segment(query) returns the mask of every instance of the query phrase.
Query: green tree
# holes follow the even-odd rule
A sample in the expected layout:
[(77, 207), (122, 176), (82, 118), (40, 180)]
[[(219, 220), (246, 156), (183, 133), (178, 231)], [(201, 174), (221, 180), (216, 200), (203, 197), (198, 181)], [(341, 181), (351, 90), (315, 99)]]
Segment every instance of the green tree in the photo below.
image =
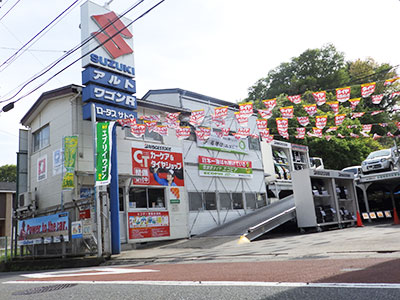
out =
[[(383, 138), (378, 141), (368, 138), (348, 138), (342, 139), (336, 136), (339, 132), (343, 136), (349, 137), (351, 133), (360, 135), (361, 124), (374, 124), (371, 131), (371, 135), (375, 133), (385, 137), (387, 130), (395, 134), (397, 129), (393, 122), (396, 118), (393, 109), (397, 99), (390, 97), (392, 91), (400, 89), (399, 85), (388, 88), (383, 85), (384, 80), (397, 76), (390, 64), (379, 64), (370, 57), (365, 60), (357, 60), (353, 62), (346, 62), (344, 54), (340, 52), (331, 44), (318, 49), (308, 49), (299, 56), (294, 58), (289, 62), (282, 63), (276, 68), (268, 72), (267, 77), (260, 79), (249, 90), (248, 98), (244, 102), (252, 101), (257, 108), (265, 108), (261, 100), (277, 98), (277, 107), (294, 106), (295, 117), (289, 120), (289, 142), (308, 145), (311, 156), (318, 156), (323, 158), (325, 167), (333, 169), (340, 169), (352, 165), (359, 165), (364, 158), (372, 151), (393, 145), (393, 140), (389, 138)], [(366, 113), (360, 118), (353, 119), (347, 118), (337, 132), (333, 132), (330, 139), (311, 137), (306, 136), (304, 140), (295, 139), (296, 127), (301, 127), (296, 120), (296, 116), (308, 116), (303, 108), (303, 104), (315, 104), (312, 92), (327, 90), (327, 102), (336, 100), (336, 88), (351, 86), (351, 98), (359, 98), (361, 92), (360, 83), (377, 82), (375, 94), (383, 93), (384, 97), (380, 105), (372, 104), (370, 97), (361, 100), (355, 111)], [(327, 127), (334, 126), (334, 114), (327, 104), (318, 107), (318, 111), (313, 117), (309, 117), (310, 121), (306, 131), (310, 132), (315, 123), (315, 116), (320, 115), (328, 115)], [(284, 140), (277, 134), (275, 119), (281, 116), (279, 109), (275, 109), (269, 121), (269, 127), (276, 140)], [(349, 115), (353, 112), (349, 103), (340, 103), (339, 113)], [(302, 94), (302, 104), (294, 104), (289, 101), (287, 95)], [(371, 111), (383, 110), (382, 113), (372, 116)], [(389, 127), (384, 128), (379, 125), (381, 123), (388, 123)], [(353, 128), (347, 128), (351, 125), (358, 125)]]
[(0, 182), (16, 182), (16, 176), (17, 178), (16, 171), (16, 165), (11, 165), (13, 164), (7, 165), (9, 164), (1, 166), (0, 167)]

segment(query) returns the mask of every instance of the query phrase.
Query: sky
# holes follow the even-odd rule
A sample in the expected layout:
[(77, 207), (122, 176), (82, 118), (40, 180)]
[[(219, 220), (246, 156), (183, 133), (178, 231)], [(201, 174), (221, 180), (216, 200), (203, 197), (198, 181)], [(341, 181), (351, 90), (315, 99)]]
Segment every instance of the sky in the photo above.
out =
[[(286, 0), (273, 1), (263, 0), (166, 0), (151, 12), (136, 21), (133, 26), (137, 95), (140, 99), (149, 89), (180, 88), (228, 101), (235, 102), (245, 99), (249, 88), (272, 69), (309, 49), (319, 48), (331, 42), (339, 51), (344, 53), (347, 60), (365, 59), (370, 56), (380, 63), (400, 64), (400, 41), (398, 37), (400, 0), (354, 0), (350, 1)], [(19, 86), (61, 56), (65, 52), (80, 43), (80, 6), (84, 1), (79, 1), (77, 6), (48, 31), (27, 51), (10, 64), (0, 67), (0, 101), (10, 98)], [(0, 65), (74, 1), (34, 0), (1, 0), (0, 5)], [(43, 92), (71, 84), (81, 84), (81, 64), (76, 63), (33, 93), (17, 102), (14, 109), (0, 113), (0, 166), (7, 164), (16, 164), (16, 153), (18, 149), (18, 131), (21, 127), (20, 120)], [(18, 96), (25, 94), (81, 55), (79, 51), (76, 55), (62, 62), (42, 78), (25, 88)], [(117, 13), (122, 13), (136, 2), (123, 0), (113, 0), (109, 8)], [(138, 8), (127, 14), (127, 18), (134, 19), (159, 1), (145, 0)], [(102, 6), (106, 1), (92, 0)], [(2, 102), (0, 108), (7, 103)]]

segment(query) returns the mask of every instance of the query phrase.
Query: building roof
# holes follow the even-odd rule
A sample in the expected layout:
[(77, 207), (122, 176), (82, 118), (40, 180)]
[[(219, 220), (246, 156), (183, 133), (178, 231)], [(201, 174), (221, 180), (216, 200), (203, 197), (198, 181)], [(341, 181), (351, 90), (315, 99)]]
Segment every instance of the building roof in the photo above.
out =
[(3, 191), (14, 191), (15, 193), (16, 189), (16, 183), (14, 182), (0, 182), (0, 192)]
[(178, 94), (183, 97), (185, 96), (188, 97), (193, 98), (192, 100), (196, 101), (196, 99), (201, 100), (201, 102), (209, 102), (215, 104), (219, 106), (229, 106), (233, 108), (238, 108), (238, 104), (223, 100), (216, 98), (211, 97), (201, 94), (178, 88), (175, 88), (171, 89), (166, 89), (150, 90), (141, 98), (146, 101), (148, 97), (152, 95), (167, 94)]
[(47, 102), (51, 99), (58, 97), (64, 96), (70, 94), (77, 94), (82, 90), (82, 86), (74, 84), (72, 84), (60, 88), (45, 92), (40, 96), (28, 111), (23, 117), (20, 122), (21, 124), (25, 126), (29, 126), (31, 119), (35, 114), (38, 108), (39, 108), (43, 105), (47, 104)]

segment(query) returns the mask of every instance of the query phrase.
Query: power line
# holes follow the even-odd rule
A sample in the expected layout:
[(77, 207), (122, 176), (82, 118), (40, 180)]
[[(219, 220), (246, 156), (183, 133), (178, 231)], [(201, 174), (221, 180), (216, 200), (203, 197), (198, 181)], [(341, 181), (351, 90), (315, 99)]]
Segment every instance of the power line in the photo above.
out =
[[(50, 77), (38, 86), (23, 96), (22, 96), (13, 102), (15, 103), (19, 101), (28, 96), (43, 86), (54, 78), (80, 60), (99, 48), (103, 46), (106, 43), (111, 40), (123, 30), (131, 25), (135, 22), (140, 19), (151, 11), (165, 1), (166, 0), (162, 0), (153, 6), (138, 17), (129, 23), (119, 30), (113, 35), (111, 36), (102, 43), (97, 46), (71, 63)], [(1, 101), (0, 102), (1, 103), (11, 100), (9, 99)], [(82, 44), (79, 48), (83, 46)], [(143, 0), (140, 2), (145, 1)]]
[[(14, 98), (28, 85), (35, 80), (42, 76), (48, 72), (63, 60), (81, 48), (89, 42), (97, 37), (97, 35), (103, 32), (110, 26), (111, 26), (118, 20), (131, 11), (139, 5), (145, 1), (141, 0), (132, 6), (121, 15), (114, 20), (113, 20), (106, 26), (94, 35), (87, 38), (82, 42), (77, 45), (68, 51), (62, 56), (52, 63), (35, 75), (34, 75), (26, 82), (20, 85), (21, 88), (12, 96), (4, 100), (0, 101), (1, 104), (5, 102), (10, 101)], [(118, 34), (122, 31), (118, 31), (115, 35), (105, 41), (104, 43), (99, 45), (99, 47), (113, 38), (117, 34)], [(75, 63), (76, 61), (69, 65), (69, 66)], [(98, 48), (97, 46), (94, 50)], [(86, 56), (87, 54), (83, 56), (82, 57)], [(55, 73), (58, 74), (60, 73)]]
[(43, 28), (21, 47), (12, 55), (7, 59), (0, 65), (0, 70), (4, 65), (8, 65), (7, 66), (3, 68), (0, 72), (4, 71), (11, 63), (17, 59), (17, 55), (34, 40), (54, 23), (67, 12), (78, 2), (83, 1), (81, 0), (75, 0), (74, 2), (65, 9), (55, 18), (48, 24)]
[[(64, 50), (57, 50), (41, 49), (27, 49), (24, 51), (36, 52), (40, 52), (57, 53), (65, 53), (68, 51)], [(21, 48), (4, 47), (0, 47), (0, 50), (18, 50)]]
[(18, 4), (21, 0), (17, 0), (17, 2), (3, 15), (0, 19), (0, 23), (4, 17)]

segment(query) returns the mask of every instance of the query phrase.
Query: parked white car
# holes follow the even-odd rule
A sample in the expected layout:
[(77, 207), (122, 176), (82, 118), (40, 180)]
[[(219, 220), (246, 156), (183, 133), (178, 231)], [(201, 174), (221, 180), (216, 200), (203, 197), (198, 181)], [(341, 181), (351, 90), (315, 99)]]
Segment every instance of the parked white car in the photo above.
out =
[(362, 171), (361, 170), (361, 166), (349, 166), (351, 167), (347, 167), (341, 170), (343, 172), (353, 173), (355, 178), (358, 178), (360, 175)]
[(370, 153), (366, 159), (362, 162), (361, 166), (363, 174), (382, 171), (393, 171), (397, 167), (399, 159), (399, 155), (398, 151), (395, 146), (391, 148), (375, 151)]

